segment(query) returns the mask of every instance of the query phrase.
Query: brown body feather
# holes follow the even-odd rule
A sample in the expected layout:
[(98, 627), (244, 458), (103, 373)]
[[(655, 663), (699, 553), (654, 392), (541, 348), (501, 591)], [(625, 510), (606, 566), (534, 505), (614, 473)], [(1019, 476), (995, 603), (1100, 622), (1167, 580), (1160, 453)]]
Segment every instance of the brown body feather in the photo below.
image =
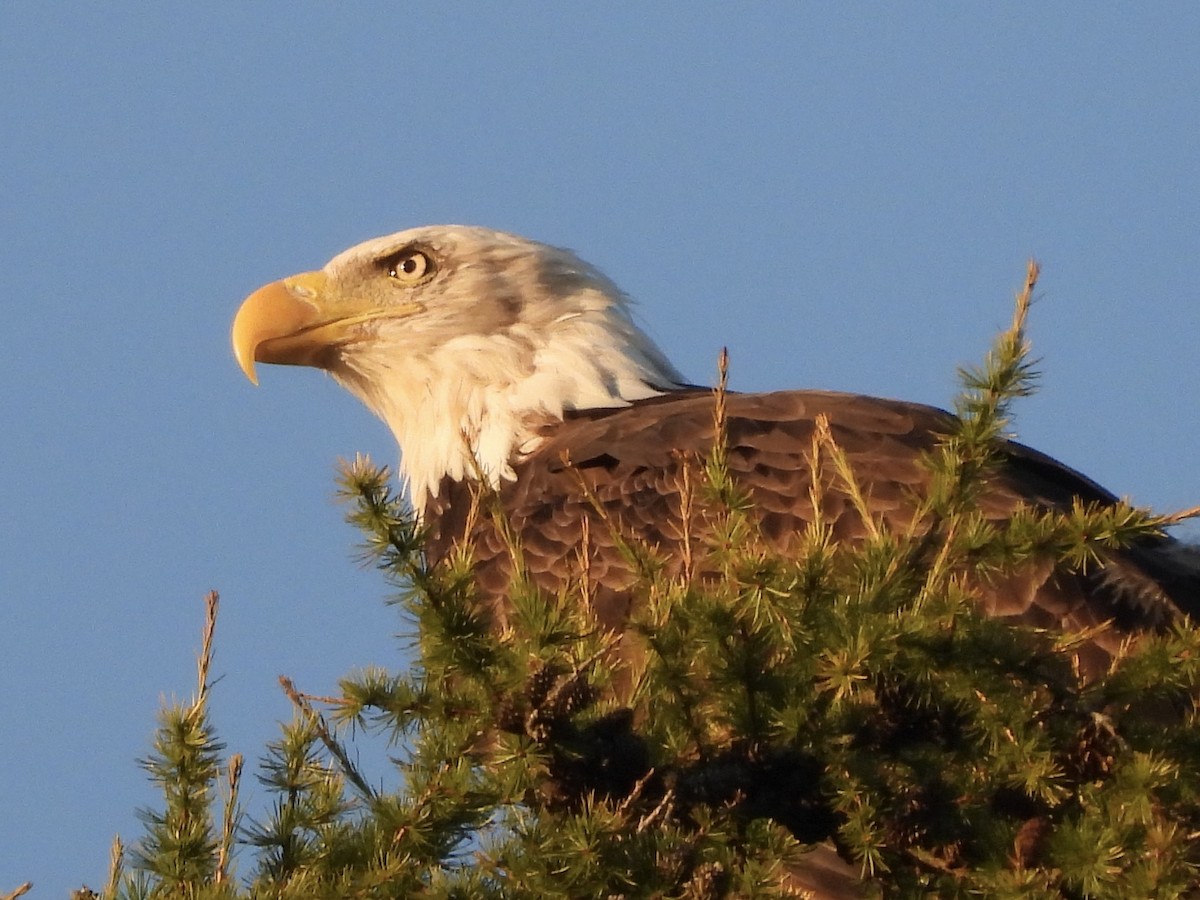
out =
[[(575, 413), (549, 431), (544, 444), (515, 467), (517, 479), (501, 485), (499, 506), (519, 536), (525, 567), (539, 585), (551, 591), (561, 588), (565, 577), (578, 574), (583, 519), (589, 520), (588, 573), (600, 622), (619, 630), (629, 617), (632, 574), (614, 539), (613, 530), (655, 546), (672, 567), (682, 566), (681, 470), (687, 459), (702, 459), (712, 448), (715, 431), (711, 391), (679, 391), (619, 409)], [(727, 442), (730, 473), (753, 500), (762, 536), (774, 548), (786, 552), (812, 519), (810, 455), (818, 416), (828, 419), (834, 441), (846, 455), (871, 509), (887, 527), (904, 530), (910, 525), (916, 501), (928, 488), (929, 474), (919, 461), (954, 424), (951, 414), (922, 405), (833, 392), (793, 391), (727, 395)], [(984, 612), (1035, 626), (1075, 631), (1113, 621), (1113, 630), (1096, 636), (1085, 667), (1102, 666), (1128, 631), (1165, 625), (1180, 607), (1190, 613), (1200, 600), (1200, 582), (1176, 572), (1171, 560), (1177, 542), (1167, 539), (1108, 555), (1103, 570), (1076, 574), (1042, 563), (980, 591)], [(1075, 499), (1109, 505), (1117, 499), (1091, 480), (1048, 457), (1014, 442), (1002, 447), (1003, 462), (979, 503), (987, 518), (1004, 519), (1020, 504), (1065, 511)], [(467, 538), (474, 557), (480, 590), (501, 616), (511, 573), (510, 551), (490, 516), (470, 517), (472, 487), (447, 479), (426, 513), (431, 529), (429, 552), (436, 559)], [(836, 479), (822, 478), (822, 516), (838, 541), (860, 541), (867, 529), (848, 491)]]

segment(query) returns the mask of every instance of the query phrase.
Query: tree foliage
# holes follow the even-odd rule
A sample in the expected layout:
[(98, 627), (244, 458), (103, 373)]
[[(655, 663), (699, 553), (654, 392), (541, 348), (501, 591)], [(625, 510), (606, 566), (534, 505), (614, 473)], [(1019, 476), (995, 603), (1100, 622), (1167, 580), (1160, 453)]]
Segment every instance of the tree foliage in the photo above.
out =
[[(1020, 512), (1005, 522), (987, 522), (975, 511), (1015, 400), (1034, 387), (1024, 323), (1036, 273), (1033, 269), (1014, 318), (979, 369), (964, 373), (958, 427), (925, 462), (934, 476), (915, 530), (900, 535), (875, 522), (866, 542), (840, 546), (822, 521), (813, 522), (798, 553), (780, 558), (757, 537), (751, 504), (730, 479), (720, 444), (687, 472), (688, 560), (680, 577), (669, 577), (655, 547), (626, 546), (639, 576), (634, 618), (624, 639), (598, 629), (589, 615), (587, 571), (555, 596), (537, 590), (515, 564), (507, 627), (498, 632), (474, 592), (469, 551), (433, 567), (422, 555), (422, 532), (383, 470), (359, 458), (339, 478), (351, 521), (364, 533), (363, 557), (380, 568), (412, 638), (414, 662), (401, 673), (371, 668), (343, 678), (337, 696), (318, 701), (284, 682), (297, 712), (260, 760), (258, 778), (273, 798), (269, 808), (249, 816), (237, 804), (237, 763), (222, 775), (222, 749), (208, 720), (208, 648), (203, 653), (197, 698), (165, 709), (146, 769), (163, 791), (163, 809), (145, 813), (146, 833), (131, 855), (117, 851), (106, 898), (516, 897), (703, 898), (798, 895), (820, 877), (868, 896), (1173, 897), (1200, 889), (1200, 731), (1195, 727), (1200, 635), (1188, 622), (1133, 642), (1099, 678), (1082, 678), (1072, 654), (1082, 637), (1016, 627), (976, 613), (971, 586), (1048, 555), (1078, 567), (1175, 521), (1127, 507)], [(359, 730), (388, 737), (392, 755), (372, 763), (374, 774), (398, 765), (403, 785), (386, 792), (352, 762), (351, 738)], [(827, 431), (811, 447), (813, 469), (853, 490), (856, 476)], [(721, 424), (723, 386), (713, 406)]]

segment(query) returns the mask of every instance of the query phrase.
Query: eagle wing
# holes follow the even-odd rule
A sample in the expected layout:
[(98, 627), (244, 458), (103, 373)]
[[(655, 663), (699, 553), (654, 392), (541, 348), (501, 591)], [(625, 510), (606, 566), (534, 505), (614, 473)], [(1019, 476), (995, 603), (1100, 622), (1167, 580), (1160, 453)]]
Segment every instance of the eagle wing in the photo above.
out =
[[(716, 431), (712, 391), (697, 390), (663, 395), (619, 409), (574, 413), (553, 429), (534, 453), (515, 466), (516, 478), (499, 490), (499, 506), (518, 537), (526, 571), (544, 588), (555, 591), (582, 572), (583, 521), (588, 521), (586, 572), (598, 618), (605, 626), (619, 630), (630, 614), (632, 573), (618, 545), (618, 534), (656, 547), (669, 564), (680, 567), (685, 524), (683, 468), (696, 466), (712, 448)], [(730, 473), (752, 500), (763, 540), (784, 553), (814, 518), (811, 455), (818, 418), (827, 419), (834, 441), (845, 454), (875, 519), (895, 531), (910, 528), (917, 500), (927, 492), (930, 476), (920, 461), (955, 424), (950, 413), (922, 405), (833, 392), (793, 391), (726, 395), (726, 438)], [(1078, 631), (1113, 620), (1120, 628), (1097, 639), (1104, 658), (1114, 652), (1126, 629), (1162, 626), (1174, 613), (1165, 565), (1173, 541), (1163, 537), (1162, 543), (1111, 553), (1102, 572), (1065, 572), (1050, 561), (1027, 565), (1017, 574), (980, 587), (980, 602), (984, 612), (1041, 627)], [(1013, 442), (1001, 446), (1003, 463), (979, 502), (985, 517), (1006, 518), (1021, 504), (1064, 511), (1077, 499), (1111, 505), (1118, 500), (1094, 482), (1045, 455)], [(489, 516), (468, 517), (470, 487), (447, 480), (428, 514), (432, 534), (427, 550), (436, 558), (464, 539), (470, 542), (480, 589), (500, 613), (511, 576), (511, 553)], [(826, 474), (821, 476), (820, 515), (837, 541), (860, 541), (868, 530), (846, 485)], [(1194, 603), (1200, 584), (1186, 585)]]

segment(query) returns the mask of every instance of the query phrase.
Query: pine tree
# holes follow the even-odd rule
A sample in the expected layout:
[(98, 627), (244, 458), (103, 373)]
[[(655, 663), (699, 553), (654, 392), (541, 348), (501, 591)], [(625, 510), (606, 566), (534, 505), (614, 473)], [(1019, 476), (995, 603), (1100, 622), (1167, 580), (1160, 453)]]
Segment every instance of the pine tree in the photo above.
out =
[[(247, 816), (236, 801), (240, 757), (221, 772), (222, 747), (208, 722), (208, 670), (216, 602), (212, 597), (195, 699), (165, 709), (146, 769), (163, 791), (163, 810), (144, 813), (146, 833), (132, 855), (117, 847), (105, 898), (519, 897), (690, 898), (797, 896), (821, 874), (866, 896), (1175, 897), (1200, 890), (1200, 730), (1195, 726), (1200, 636), (1187, 622), (1132, 643), (1100, 677), (1084, 678), (1073, 658), (1082, 637), (1016, 627), (976, 613), (971, 586), (1045, 554), (1079, 567), (1180, 520), (1126, 507), (1020, 512), (1004, 523), (988, 522), (975, 511), (1015, 400), (1034, 390), (1024, 324), (1037, 271), (1032, 268), (1011, 327), (1000, 336), (980, 369), (964, 372), (957, 429), (926, 462), (933, 478), (914, 534), (891, 533), (859, 503), (871, 536), (860, 545), (838, 545), (823, 522), (812, 523), (798, 552), (783, 559), (757, 537), (751, 503), (730, 479), (721, 444), (688, 471), (683, 515), (691, 519), (683, 577), (668, 577), (655, 549), (628, 542), (624, 549), (639, 575), (632, 659), (590, 621), (588, 576), (554, 596), (537, 590), (515, 563), (508, 628), (498, 632), (475, 595), (468, 551), (434, 567), (422, 556), (422, 533), (384, 470), (361, 458), (343, 467), (339, 486), (365, 539), (363, 556), (378, 566), (412, 635), (416, 659), (404, 673), (371, 669), (343, 678), (336, 698), (319, 700), (283, 683), (297, 713), (262, 758), (258, 777), (274, 797), (269, 810)], [(387, 736), (403, 773), (402, 788), (384, 792), (353, 763), (347, 736), (360, 731)], [(827, 428), (813, 441), (812, 465), (862, 498), (854, 473)], [(723, 414), (723, 379), (713, 402), (719, 433)], [(242, 846), (234, 879), (234, 835)]]

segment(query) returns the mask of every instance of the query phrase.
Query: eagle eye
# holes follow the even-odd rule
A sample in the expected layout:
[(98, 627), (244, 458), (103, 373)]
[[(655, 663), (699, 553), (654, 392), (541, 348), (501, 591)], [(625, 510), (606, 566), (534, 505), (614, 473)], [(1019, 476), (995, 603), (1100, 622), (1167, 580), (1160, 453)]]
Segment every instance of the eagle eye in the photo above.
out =
[(412, 285), (420, 282), (433, 274), (434, 267), (431, 258), (424, 252), (414, 248), (408, 248), (384, 260), (384, 267), (389, 277), (396, 280), (405, 285)]

